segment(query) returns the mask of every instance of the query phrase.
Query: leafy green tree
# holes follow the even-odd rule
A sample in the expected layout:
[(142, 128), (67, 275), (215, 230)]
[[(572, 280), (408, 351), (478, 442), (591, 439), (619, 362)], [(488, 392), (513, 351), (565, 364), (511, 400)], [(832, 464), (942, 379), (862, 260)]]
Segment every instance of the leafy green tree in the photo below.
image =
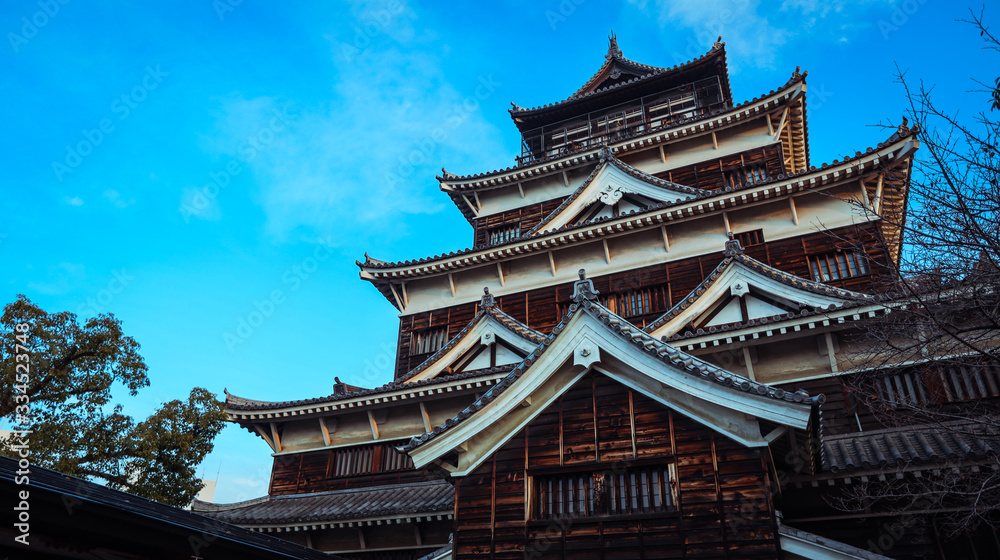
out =
[(188, 504), (202, 487), (195, 469), (212, 449), (214, 439), (224, 426), (225, 416), (222, 404), (204, 388), (194, 388), (186, 400), (166, 402), (149, 417), (137, 423), (112, 402), (112, 387), (124, 387), (132, 397), (149, 384), (146, 365), (139, 352), (139, 343), (122, 332), (120, 320), (106, 313), (80, 323), (74, 313), (47, 313), (22, 295), (5, 307), (0, 322), (0, 415), (12, 428), (33, 430), (26, 435), (16, 433), (0, 441), (0, 454), (15, 457), (21, 452), (16, 446), (26, 444), (30, 463), (73, 475), (102, 481), (109, 486), (178, 507)]

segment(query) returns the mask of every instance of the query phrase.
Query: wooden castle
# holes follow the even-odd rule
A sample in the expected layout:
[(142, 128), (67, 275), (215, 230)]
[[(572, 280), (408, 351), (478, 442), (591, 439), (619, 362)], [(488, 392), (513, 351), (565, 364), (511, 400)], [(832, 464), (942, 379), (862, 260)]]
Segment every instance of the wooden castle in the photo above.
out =
[[(847, 350), (859, 343), (858, 324), (886, 312), (871, 288), (895, 269), (902, 243), (895, 223), (904, 215), (911, 163), (919, 143), (905, 124), (882, 144), (817, 167), (810, 163), (805, 74), (797, 68), (785, 84), (748, 102), (734, 103), (722, 41), (698, 59), (667, 69), (627, 60), (612, 36), (604, 63), (582, 87), (565, 100), (535, 108), (512, 107), (509, 113), (522, 135), (522, 151), (511, 168), (464, 176), (442, 171), (439, 184), (475, 229), (472, 248), (401, 263), (365, 257), (360, 272), (400, 313), (395, 379), (378, 388), (360, 388), (338, 382), (329, 396), (290, 402), (265, 402), (226, 395), (230, 419), (262, 437), (274, 454), (269, 496), (245, 503), (194, 506), (201, 513), (351, 559), (513, 558), (958, 558), (967, 551), (988, 555), (990, 538), (971, 537), (946, 549), (932, 532), (906, 531), (889, 549), (877, 543), (887, 519), (837, 511), (823, 498), (855, 480), (883, 475), (886, 463), (918, 476), (952, 447), (970, 465), (1000, 446), (996, 437), (954, 442), (930, 430), (885, 430), (850, 399), (843, 380), (852, 373)], [(888, 383), (890, 399), (916, 394), (913, 380), (898, 372)]]

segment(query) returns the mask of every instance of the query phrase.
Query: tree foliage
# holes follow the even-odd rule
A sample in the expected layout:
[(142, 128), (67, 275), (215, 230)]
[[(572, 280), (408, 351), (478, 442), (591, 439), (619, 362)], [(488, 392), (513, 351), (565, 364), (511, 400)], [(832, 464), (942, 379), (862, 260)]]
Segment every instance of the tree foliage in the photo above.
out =
[[(883, 294), (890, 312), (866, 326), (864, 350), (854, 354), (857, 373), (847, 382), (852, 396), (887, 427), (922, 426), (926, 432), (945, 430), (970, 442), (1000, 435), (1000, 400), (989, 379), (1000, 379), (1000, 150), (1000, 124), (994, 111), (1000, 110), (1000, 81), (972, 82), (984, 88), (969, 93), (974, 101), (962, 103), (979, 109), (968, 115), (953, 109), (953, 99), (942, 106), (929, 85), (911, 80), (902, 69), (896, 74), (908, 102), (907, 116), (921, 144), (910, 178), (906, 218), (892, 225), (903, 230), (904, 249)], [(838, 506), (851, 510), (938, 511), (938, 525), (952, 535), (984, 523), (1000, 528), (1000, 458), (972, 452), (980, 464), (974, 469), (936, 471), (938, 475), (896, 478), (856, 486)], [(982, 13), (971, 12), (969, 23), (978, 31), (986, 49), (1000, 53), (1000, 43), (984, 22)], [(886, 375), (905, 374), (925, 391), (903, 389), (891, 399), (886, 398)]]
[[(132, 397), (149, 384), (146, 365), (139, 352), (139, 343), (122, 332), (120, 321), (108, 313), (87, 319), (82, 325), (73, 313), (47, 313), (23, 296), (5, 307), (0, 323), (0, 378), (0, 417), (16, 425), (23, 421), (32, 431), (27, 438), (31, 463), (69, 474), (98, 480), (114, 488), (176, 506), (186, 506), (202, 487), (194, 469), (212, 449), (214, 438), (224, 426), (225, 416), (222, 405), (206, 389), (194, 388), (186, 399), (169, 401), (140, 423), (124, 413), (122, 406), (113, 404), (112, 389), (122, 386)], [(0, 454), (15, 456), (16, 437), (0, 441)], [(29, 365), (26, 384), (23, 367), (18, 371), (17, 364)], [(20, 324), (29, 325), (23, 334), (16, 326)], [(18, 361), (17, 354), (28, 354), (26, 361)], [(16, 408), (27, 403), (27, 409)]]

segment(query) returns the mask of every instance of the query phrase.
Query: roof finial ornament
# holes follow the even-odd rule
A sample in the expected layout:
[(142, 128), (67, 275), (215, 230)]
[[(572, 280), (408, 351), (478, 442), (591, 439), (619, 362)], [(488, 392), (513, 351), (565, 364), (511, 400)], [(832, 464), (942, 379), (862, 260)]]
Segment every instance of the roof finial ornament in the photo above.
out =
[(725, 244), (724, 256), (729, 257), (733, 257), (742, 254), (744, 250), (739, 240), (734, 238), (733, 232), (728, 232), (728, 239)]
[(594, 287), (592, 280), (586, 278), (586, 274), (585, 269), (580, 269), (578, 272), (580, 278), (574, 285), (574, 291), (570, 299), (576, 303), (580, 303), (585, 300), (593, 301), (597, 300), (598, 291)]
[(608, 52), (605, 58), (608, 60), (618, 57), (622, 57), (623, 54), (617, 43), (617, 39), (612, 29), (611, 35), (609, 37), (609, 43)]
[(607, 144), (603, 144), (598, 153), (600, 162), (604, 162), (614, 158), (614, 150)]
[(485, 309), (486, 308), (491, 308), (495, 306), (495, 300), (493, 295), (489, 291), (488, 287), (483, 287), (484, 294), (481, 299), (481, 307)]
[(898, 128), (898, 135), (903, 136), (910, 134), (910, 129), (908, 125), (908, 119), (905, 115), (902, 117), (902, 121)]
[(800, 66), (796, 66), (794, 71), (792, 75), (792, 81), (796, 81), (800, 79), (801, 79), (802, 75)]
[(722, 40), (722, 37), (723, 36), (719, 35), (716, 42), (714, 44), (712, 48), (713, 52), (715, 50), (721, 49), (725, 44)]

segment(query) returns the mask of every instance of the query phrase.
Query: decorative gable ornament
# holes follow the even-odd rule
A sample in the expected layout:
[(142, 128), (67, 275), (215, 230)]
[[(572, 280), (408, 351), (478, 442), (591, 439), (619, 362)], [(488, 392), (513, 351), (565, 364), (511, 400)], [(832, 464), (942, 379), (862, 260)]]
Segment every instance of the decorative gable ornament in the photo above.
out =
[(574, 290), (571, 299), (578, 304), (586, 300), (589, 301), (596, 301), (598, 293), (591, 280), (585, 277), (585, 269), (580, 269), (578, 273), (580, 278), (574, 285)]
[(598, 199), (605, 204), (611, 206), (619, 202), (625, 192), (632, 192), (621, 186), (616, 186), (608, 184), (600, 193)]

